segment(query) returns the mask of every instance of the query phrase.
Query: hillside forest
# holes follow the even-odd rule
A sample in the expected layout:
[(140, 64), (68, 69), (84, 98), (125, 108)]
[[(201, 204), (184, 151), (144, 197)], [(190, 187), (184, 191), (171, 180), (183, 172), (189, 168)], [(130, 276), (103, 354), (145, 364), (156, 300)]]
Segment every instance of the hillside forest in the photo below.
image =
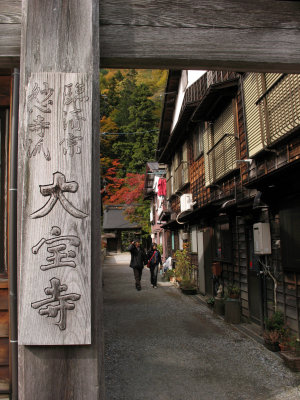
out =
[(104, 205), (127, 204), (126, 217), (129, 221), (137, 223), (141, 226), (145, 236), (150, 233), (149, 214), (149, 202), (143, 200), (143, 191), (145, 176), (146, 162), (155, 160), (155, 156), (163, 98), (168, 72), (164, 70), (130, 70), (100, 69), (100, 117), (101, 157), (100, 161), (101, 175), (101, 192)]

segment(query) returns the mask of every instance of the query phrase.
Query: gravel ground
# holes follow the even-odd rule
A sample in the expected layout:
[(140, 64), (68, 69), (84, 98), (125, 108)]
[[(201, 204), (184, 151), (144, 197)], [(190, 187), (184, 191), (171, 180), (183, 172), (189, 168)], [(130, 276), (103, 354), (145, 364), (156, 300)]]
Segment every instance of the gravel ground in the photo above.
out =
[(260, 344), (244, 335), (212, 314), (206, 305), (199, 303), (194, 296), (185, 296), (176, 288), (168, 283), (160, 282), (158, 289), (153, 289), (150, 283), (149, 271), (144, 269), (142, 280), (142, 291), (136, 291), (132, 271), (127, 264), (105, 264), (104, 269), (104, 319), (105, 341), (106, 400), (250, 400), (300, 400), (300, 374), (289, 371), (278, 356), (267, 350)]

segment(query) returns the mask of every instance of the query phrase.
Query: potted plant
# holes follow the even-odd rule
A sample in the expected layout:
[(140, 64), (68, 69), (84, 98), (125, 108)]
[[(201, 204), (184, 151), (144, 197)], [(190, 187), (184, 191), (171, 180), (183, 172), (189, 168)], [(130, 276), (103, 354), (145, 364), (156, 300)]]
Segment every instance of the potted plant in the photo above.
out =
[(263, 333), (264, 343), (266, 348), (267, 348), (271, 351), (276, 352), (280, 350), (279, 343), (280, 337), (280, 333), (277, 331), (276, 330), (272, 331), (265, 330)]
[(182, 292), (183, 293), (188, 295), (192, 295), (197, 294), (197, 287), (194, 281), (190, 279), (185, 279), (187, 280), (182, 280), (180, 283), (180, 288)]
[(288, 349), (281, 351), (281, 356), (285, 364), (292, 370), (298, 372), (300, 371), (300, 340), (297, 336), (293, 336), (288, 343)]
[(229, 284), (226, 289), (227, 296), (232, 299), (239, 299), (240, 292), (240, 288), (237, 285), (233, 284)]
[(183, 293), (188, 294), (197, 294), (197, 286), (195, 281), (193, 272), (197, 268), (192, 264), (190, 254), (188, 250), (189, 248), (189, 243), (185, 243), (183, 250), (179, 250), (175, 251), (176, 279), (179, 283), (181, 289)]
[(214, 307), (215, 299), (214, 297), (209, 297), (206, 301), (206, 302), (210, 308), (213, 308)]
[(187, 280), (193, 281), (194, 279), (193, 273), (196, 268), (194, 265), (192, 265), (190, 254), (188, 250), (190, 244), (186, 243), (185, 242), (183, 250), (177, 250), (175, 253), (176, 277), (181, 281), (189, 281)]
[(180, 271), (176, 270), (175, 274), (175, 278), (178, 283), (180, 284), (182, 280), (182, 277)]
[(167, 270), (166, 273), (166, 275), (169, 281), (173, 283), (176, 281), (175, 274), (176, 274), (176, 270), (174, 269), (170, 269), (172, 270)]
[(279, 345), (280, 349), (281, 352), (290, 350), (291, 346), (291, 337), (289, 328), (284, 326), (280, 331)]
[(233, 284), (228, 284), (225, 290), (225, 322), (231, 323), (232, 324), (236, 324), (240, 323), (241, 317), (241, 307), (239, 299), (240, 293), (240, 289), (237, 285)]
[(284, 331), (284, 317), (282, 312), (278, 310), (276, 310), (271, 317), (267, 318), (265, 321), (265, 329), (263, 333), (263, 337), (265, 342), (265, 346), (270, 350), (275, 352), (280, 350), (279, 344), (281, 339), (281, 337)]
[(295, 355), (300, 356), (300, 340), (295, 334), (291, 339), (289, 344), (290, 348), (290, 349)]

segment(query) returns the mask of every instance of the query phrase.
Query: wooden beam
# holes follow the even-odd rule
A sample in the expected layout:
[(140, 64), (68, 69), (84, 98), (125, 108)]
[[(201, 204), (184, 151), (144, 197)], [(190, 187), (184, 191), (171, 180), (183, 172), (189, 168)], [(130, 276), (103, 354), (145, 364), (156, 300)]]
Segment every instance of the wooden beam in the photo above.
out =
[(229, 69), (243, 71), (259, 71), (300, 72), (300, 50), (298, 44), (300, 40), (299, 2), (294, 2), (254, 0), (250, 2), (231, 0), (225, 2), (221, 0), (184, 0), (171, 4), (166, 0), (144, 0), (136, 1), (100, 0), (101, 67), (127, 68), (131, 67), (148, 68), (191, 69)]
[[(299, 1), (259, 0), (248, 2), (241, 0), (203, 0), (199, 1), (185, 0), (171, 4), (166, 0), (125, 0), (121, 2), (117, 0), (100, 0), (101, 66), (123, 68), (136, 67), (149, 68), (186, 69), (226, 69), (261, 72), (270, 71), (291, 73), (300, 71), (300, 50), (298, 45), (300, 38)], [(1, 0), (0, 5), (0, 69), (15, 66), (19, 62), (20, 39), (21, 1)]]
[(98, 399), (104, 397), (103, 374), (102, 301), (102, 290), (100, 256), (99, 138), (99, 10), (97, 1), (83, 2), (71, 0), (24, 0), (23, 7), (20, 102), (18, 208), (21, 212), (19, 216), (19, 263), (20, 283), (19, 306), (19, 400), (60, 399)]
[(0, 0), (0, 69), (2, 74), (6, 72), (7, 69), (11, 71), (15, 67), (19, 67), (20, 57), (21, 28), (22, 4), (22, 0)]

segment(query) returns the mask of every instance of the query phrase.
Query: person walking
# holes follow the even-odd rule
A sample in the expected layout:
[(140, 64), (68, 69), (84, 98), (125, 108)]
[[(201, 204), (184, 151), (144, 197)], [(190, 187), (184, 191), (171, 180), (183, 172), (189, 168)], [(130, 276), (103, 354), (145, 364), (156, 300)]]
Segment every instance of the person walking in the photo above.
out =
[(157, 288), (157, 279), (159, 263), (162, 266), (161, 254), (157, 248), (157, 244), (156, 243), (152, 243), (152, 247), (150, 251), (149, 251), (147, 255), (148, 259), (148, 265), (150, 269), (151, 277), (151, 284), (153, 288)]
[(135, 280), (136, 289), (139, 291), (141, 290), (141, 283), (142, 271), (144, 267), (144, 264), (148, 263), (147, 262), (147, 257), (145, 251), (141, 248), (139, 240), (137, 240), (132, 242), (128, 248), (128, 251), (130, 251), (131, 255), (130, 267), (133, 269)]

